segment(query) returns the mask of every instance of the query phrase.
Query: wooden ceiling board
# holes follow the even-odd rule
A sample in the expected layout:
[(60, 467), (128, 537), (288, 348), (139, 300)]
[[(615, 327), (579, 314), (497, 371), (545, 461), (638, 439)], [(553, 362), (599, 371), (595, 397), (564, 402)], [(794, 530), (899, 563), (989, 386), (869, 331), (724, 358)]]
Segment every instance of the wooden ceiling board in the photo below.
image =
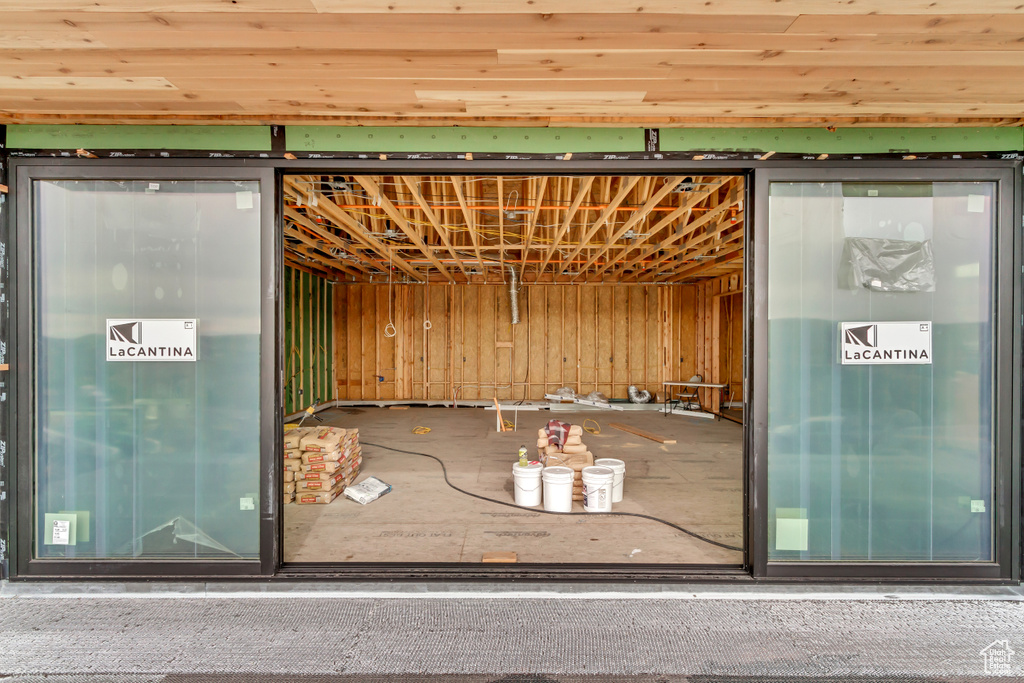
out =
[(151, 0), (32, 0), (28, 2), (21, 0), (1, 0), (0, 5), (0, 12), (34, 12), (55, 11), (84, 12), (101, 14), (130, 12), (135, 13), (163, 12), (168, 13), (231, 13), (239, 17), (248, 12), (317, 12), (312, 0), (165, 0), (155, 2)]
[(859, 66), (901, 67), (906, 66), (1022, 66), (1024, 57), (1020, 51), (976, 50), (952, 51), (878, 51), (829, 52), (825, 50), (811, 51), (774, 51), (738, 49), (720, 50), (631, 50), (593, 50), (581, 48), (572, 50), (505, 49), (495, 51), (497, 63), (505, 65), (568, 66), (596, 66), (610, 61), (619, 66), (687, 66), (691, 67), (733, 65), (741, 66), (770, 62), (776, 65), (811, 66), (845, 66), (853, 76)]
[(459, 45), (462, 50), (589, 50), (607, 53), (625, 50), (683, 50), (806, 51), (851, 52), (866, 50), (974, 51), (1023, 50), (1022, 33), (1003, 30), (962, 35), (938, 34), (890, 33), (878, 35), (833, 33), (828, 35), (775, 33), (664, 33), (626, 32), (583, 35), (579, 33), (536, 33), (497, 31), (464, 33), (441, 29), (429, 32), (407, 33), (348, 32), (320, 27), (308, 31), (244, 30), (228, 28), (217, 31), (114, 31), (99, 29), (59, 38), (65, 42), (49, 44), (43, 31), (24, 32), (11, 29), (0, 29), (0, 47), (72, 48), (77, 49), (204, 49), (213, 43), (221, 49), (335, 50), (340, 45), (349, 50), (434, 50), (440, 45)]
[[(612, 34), (646, 34), (650, 35), (698, 33), (784, 33), (798, 20), (798, 16), (688, 14), (682, 13), (661, 14), (647, 13), (617, 14), (569, 13), (549, 14), (459, 14), (457, 18), (443, 14), (329, 14), (277, 12), (269, 13), (160, 12), (128, 11), (112, 13), (69, 11), (48, 11), (16, 12), (0, 3), (0, 12), (6, 13), (5, 27), (11, 30), (34, 31), (100, 30), (119, 32), (174, 33), (212, 33), (232, 30), (240, 33), (283, 32), (303, 33), (328, 30), (346, 35), (414, 35), (450, 31), (456, 24), (462, 33), (541, 35), (574, 34), (581, 36)], [(993, 21), (994, 15), (986, 15), (967, 24), (973, 27), (980, 21), (996, 23), (992, 30), (1020, 25)], [(972, 17), (951, 17), (949, 22), (971, 22)]]
[(916, 0), (661, 0), (625, 7), (617, 0), (279, 0), (0, 0), (0, 122), (196, 122), (454, 125), (612, 125), (662, 127), (686, 125), (1020, 125), (1022, 100), (1019, 75), (1024, 64), (1024, 6), (1014, 1)]
[[(649, 0), (630, 5), (618, 0), (483, 0), (311, 0), (320, 12), (384, 13), (416, 13), (466, 14), (473, 13), (542, 13), (578, 12), (623, 14), (642, 13), (737, 14), (795, 15), (804, 14), (971, 14), (978, 10), (978, 2), (970, 0), (903, 0), (895, 4), (892, 0), (774, 0)], [(985, 9), (992, 13), (1024, 13), (1017, 0), (987, 0)], [(119, 4), (130, 0), (115, 0)]]

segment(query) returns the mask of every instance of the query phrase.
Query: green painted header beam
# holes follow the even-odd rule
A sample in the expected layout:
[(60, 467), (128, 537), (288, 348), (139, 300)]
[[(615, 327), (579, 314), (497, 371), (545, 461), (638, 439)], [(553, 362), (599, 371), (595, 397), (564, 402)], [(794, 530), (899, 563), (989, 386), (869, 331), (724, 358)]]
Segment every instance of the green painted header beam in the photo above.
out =
[(1024, 150), (1024, 127), (960, 128), (841, 128), (831, 132), (825, 128), (796, 128), (660, 129), (660, 150), (666, 152), (695, 151), (733, 151), (814, 154), (877, 154), (881, 153), (1006, 152)]
[(642, 152), (644, 148), (644, 130), (640, 128), (595, 128), (437, 127), (365, 127), (287, 126), (286, 131), (286, 146), (289, 151), (302, 152), (413, 153), (417, 152), (460, 153), (518, 153), (553, 154), (569, 152)]
[[(290, 126), (285, 128), (287, 150), (298, 153), (488, 153), (509, 154), (610, 153), (639, 153), (646, 148), (643, 128), (404, 127)], [(806, 154), (838, 154), (1012, 152), (1024, 151), (1024, 127), (958, 128), (841, 128), (831, 132), (825, 128), (660, 128), (660, 150), (664, 152), (715, 151), (768, 152)], [(11, 125), (6, 128), (9, 149), (181, 150), (270, 152), (272, 144), (269, 126), (61, 125)]]
[(189, 126), (129, 125), (11, 125), (6, 128), (9, 149), (93, 149), (114, 150), (131, 149), (144, 150), (253, 151), (271, 151), (271, 134), (269, 126)]

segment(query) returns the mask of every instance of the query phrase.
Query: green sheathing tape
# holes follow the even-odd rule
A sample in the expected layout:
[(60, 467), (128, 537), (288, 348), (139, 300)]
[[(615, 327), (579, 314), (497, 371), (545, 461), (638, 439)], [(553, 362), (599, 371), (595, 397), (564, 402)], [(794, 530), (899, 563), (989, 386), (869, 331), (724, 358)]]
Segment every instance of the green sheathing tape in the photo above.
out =
[(694, 151), (736, 151), (817, 154), (868, 154), (902, 152), (919, 153), (1024, 151), (1024, 128), (1015, 127), (991, 128), (844, 128), (831, 132), (824, 128), (785, 128), (769, 129), (747, 128), (725, 129), (660, 129), (660, 149), (665, 152)]
[(294, 152), (331, 152), (400, 153), (430, 152), (517, 153), (550, 154), (569, 152), (644, 152), (644, 130), (640, 128), (543, 128), (411, 127), (365, 127), (287, 126), (286, 131), (286, 148)]
[(7, 140), (9, 149), (25, 149), (180, 150), (225, 151), (271, 151), (271, 134), (269, 126), (196, 126), (122, 125), (12, 125), (7, 127)]

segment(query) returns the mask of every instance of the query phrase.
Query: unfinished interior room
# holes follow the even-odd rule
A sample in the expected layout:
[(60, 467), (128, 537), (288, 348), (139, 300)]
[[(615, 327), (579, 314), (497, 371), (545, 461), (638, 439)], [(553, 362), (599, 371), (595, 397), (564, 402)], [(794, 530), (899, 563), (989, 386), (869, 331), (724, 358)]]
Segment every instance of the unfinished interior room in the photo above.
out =
[(282, 304), (284, 365), (283, 561), (288, 563), (530, 563), (742, 565), (744, 556), (744, 176), (508, 175), (346, 175), (284, 175)]

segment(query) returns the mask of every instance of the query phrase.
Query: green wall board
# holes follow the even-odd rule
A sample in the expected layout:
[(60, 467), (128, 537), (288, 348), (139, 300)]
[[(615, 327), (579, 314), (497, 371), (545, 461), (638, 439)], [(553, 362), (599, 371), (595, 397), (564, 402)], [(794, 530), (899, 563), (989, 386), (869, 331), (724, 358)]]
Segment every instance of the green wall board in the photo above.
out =
[[(556, 154), (566, 152), (616, 153), (645, 151), (643, 128), (400, 127), (290, 126), (285, 128), (287, 149), (294, 152), (415, 153), (441, 153)], [(736, 151), (814, 154), (868, 154), (898, 152), (924, 153), (1024, 151), (1024, 127), (957, 128), (841, 128), (834, 131), (820, 128), (664, 128), (660, 130), (660, 149), (665, 152), (698, 151)], [(79, 125), (8, 125), (7, 138), (9, 149), (107, 149), (228, 151), (271, 151), (270, 126)]]
[(10, 149), (87, 149), (117, 150), (121, 149), (229, 151), (271, 151), (271, 134), (269, 126), (172, 126), (150, 125), (13, 125), (7, 127), (7, 142)]
[(286, 266), (284, 270), (284, 334), (283, 345), (285, 360), (284, 410), (286, 415), (306, 409), (316, 397), (324, 401), (334, 399), (336, 391), (332, 385), (333, 367), (333, 285), (320, 277)]
[(965, 128), (842, 128), (832, 131), (822, 128), (796, 128), (660, 129), (660, 149), (665, 152), (690, 151), (741, 151), (814, 154), (871, 154), (897, 152), (925, 153), (960, 152), (991, 152), (1024, 150), (1024, 128), (1017, 127)]
[(287, 126), (286, 131), (286, 148), (293, 152), (341, 152), (374, 153), (444, 152), (503, 153), (535, 153), (554, 154), (566, 152), (642, 152), (644, 148), (644, 130), (640, 128), (571, 128), (423, 127), (365, 127)]

